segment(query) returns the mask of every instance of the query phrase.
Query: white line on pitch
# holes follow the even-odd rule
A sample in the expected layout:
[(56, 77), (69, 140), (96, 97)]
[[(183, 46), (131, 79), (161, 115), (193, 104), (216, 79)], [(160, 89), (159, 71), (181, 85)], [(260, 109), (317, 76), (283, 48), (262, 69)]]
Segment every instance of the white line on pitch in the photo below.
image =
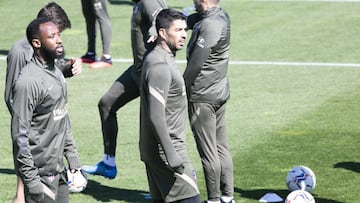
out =
[[(309, 66), (330, 67), (360, 67), (360, 64), (356, 63), (339, 63), (311, 62), (286, 62), (266, 61), (230, 61), (229, 64), (234, 65), (261, 65), (282, 66)], [(126, 63), (132, 63), (133, 59), (119, 58), (112, 58), (113, 62)], [(185, 64), (187, 60), (177, 60), (176, 62), (180, 64)], [(6, 56), (0, 56), (0, 60), (6, 60)]]

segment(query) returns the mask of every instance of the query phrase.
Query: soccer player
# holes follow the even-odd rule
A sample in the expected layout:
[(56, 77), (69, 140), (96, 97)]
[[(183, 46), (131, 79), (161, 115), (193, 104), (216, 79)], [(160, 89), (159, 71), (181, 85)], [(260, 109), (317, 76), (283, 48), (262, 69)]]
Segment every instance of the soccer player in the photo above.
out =
[(150, 192), (151, 197), (154, 203), (168, 202), (189, 203), (200, 202), (199, 193), (196, 182), (195, 172), (187, 153), (186, 142), (186, 127), (187, 101), (184, 81), (175, 61), (175, 56), (177, 51), (182, 49), (185, 44), (186, 35), (186, 17), (179, 12), (171, 9), (163, 9), (158, 15), (156, 19), (156, 27), (158, 34), (157, 45), (145, 56), (141, 78), (142, 83), (140, 93), (140, 139), (139, 143), (141, 160), (145, 163)]
[[(88, 41), (87, 45), (88, 49), (86, 54), (81, 57), (84, 63), (90, 63), (89, 68), (95, 69), (112, 67), (111, 52), (112, 27), (110, 18), (107, 9), (107, 0), (81, 0), (82, 10), (86, 22), (86, 26)], [(97, 61), (96, 54), (96, 34), (97, 28), (96, 30), (97, 22), (99, 25), (102, 43), (102, 55), (99, 61)]]
[[(26, 35), (12, 46), (7, 57), (7, 61), (6, 80), (4, 97), (9, 111), (11, 112), (10, 105), (10, 101), (12, 92), (11, 90), (14, 80), (16, 80), (22, 68), (29, 62), (33, 55), (33, 50), (26, 37)], [(50, 2), (43, 7), (38, 13), (37, 17), (47, 17), (55, 23), (59, 28), (60, 32), (61, 32), (68, 28), (71, 28), (71, 23), (66, 13), (61, 6), (54, 2)], [(65, 77), (70, 77), (81, 74), (82, 68), (81, 59), (68, 59), (62, 58), (56, 60), (57, 66), (63, 73)]]
[(16, 173), (20, 176), (24, 184), (25, 198), (25, 202), (29, 203), (38, 202), (68, 202), (69, 194), (63, 158), (66, 157), (70, 170), (78, 170), (81, 166), (79, 162), (77, 153), (71, 131), (70, 122), (67, 112), (67, 92), (65, 80), (63, 73), (56, 67), (55, 60), (64, 56), (64, 48), (60, 36), (60, 32), (57, 26), (47, 18), (37, 18), (28, 25), (26, 32), (27, 38), (34, 50), (34, 54), (30, 62), (22, 69), (20, 74), (13, 87), (13, 91), (11, 107), (12, 111), (12, 117), (11, 130), (14, 149)]
[(225, 121), (225, 112), (226, 102), (229, 97), (229, 82), (227, 76), (227, 71), (229, 58), (230, 38), (230, 20), (228, 15), (219, 5), (219, 0), (194, 0), (194, 4), (197, 12), (201, 13), (201, 20), (195, 23), (193, 29), (192, 34), (187, 47), (187, 65), (183, 76), (185, 81), (189, 104), (189, 117), (191, 128), (197, 144), (197, 148), (201, 159), (204, 172), (208, 198), (207, 203), (233, 202), (233, 166), (231, 154), (228, 148)]
[[(21, 70), (27, 63), (29, 63), (34, 53), (33, 49), (31, 45), (27, 40), (26, 35), (12, 46), (7, 57), (7, 62), (6, 79), (4, 96), (5, 102), (11, 115), (12, 115), (11, 105), (12, 91), (12, 87), (14, 82), (18, 77)], [(67, 15), (61, 6), (54, 2), (50, 2), (43, 7), (38, 13), (37, 17), (47, 17), (58, 26), (59, 30), (63, 31), (68, 28), (71, 28), (71, 23)], [(56, 60), (57, 67), (61, 69), (65, 77), (71, 77), (80, 74), (82, 70), (82, 65), (80, 59), (68, 59), (62, 58)], [(14, 198), (13, 203), (25, 203), (24, 196), (23, 184), (20, 178), (18, 176), (17, 185), (17, 189), (16, 194)]]
[(117, 78), (109, 89), (101, 98), (98, 104), (98, 107), (100, 115), (103, 138), (104, 153), (102, 161), (99, 162), (92, 166), (83, 166), (83, 170), (90, 174), (103, 176), (110, 179), (115, 178), (117, 171), (115, 157), (117, 138), (118, 130), (117, 115), (117, 111), (129, 102), (139, 97), (139, 90), (141, 70), (143, 59), (145, 51), (154, 47), (154, 42), (157, 36), (154, 19), (161, 9), (167, 8), (167, 3), (163, 0), (132, 0), (136, 3), (133, 8), (133, 12), (131, 20), (131, 37), (133, 57), (133, 64), (121, 75)]

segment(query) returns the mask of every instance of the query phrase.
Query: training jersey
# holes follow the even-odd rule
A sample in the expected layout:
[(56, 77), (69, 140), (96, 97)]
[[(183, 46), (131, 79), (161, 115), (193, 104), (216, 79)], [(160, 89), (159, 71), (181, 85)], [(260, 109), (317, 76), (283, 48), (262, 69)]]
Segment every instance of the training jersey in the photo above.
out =
[(57, 174), (64, 171), (64, 162), (63, 157), (65, 156), (71, 169), (77, 169), (81, 167), (79, 161), (72, 134), (67, 108), (67, 92), (65, 79), (61, 71), (53, 65), (55, 63), (47, 63), (34, 56), (28, 64), (22, 69), (18, 79), (15, 83), (13, 89), (13, 95), (12, 110), (13, 110), (11, 131), (14, 144), (15, 165), (25, 184), (30, 187), (35, 186), (39, 183), (39, 176)]
[(140, 70), (143, 59), (144, 54), (146, 50), (155, 46), (155, 43), (147, 43), (148, 38), (151, 36), (157, 36), (155, 25), (155, 20), (158, 13), (163, 9), (167, 8), (167, 4), (166, 4), (165, 0), (141, 0), (133, 6), (133, 12), (131, 20), (131, 34), (132, 50), (134, 61), (134, 65)]
[(194, 25), (191, 37), (188, 43), (187, 50), (187, 65), (184, 74), (184, 78), (189, 101), (194, 102), (216, 104), (222, 104), (230, 97), (229, 82), (227, 76), (227, 71), (229, 58), (230, 40), (230, 20), (228, 14), (220, 7), (216, 6), (207, 10), (201, 17), (201, 20)]
[[(33, 56), (34, 52), (32, 47), (25, 36), (15, 43), (10, 50), (7, 57), (7, 66), (5, 84), (4, 98), (8, 108), (11, 113), (10, 106), (12, 95), (12, 87), (14, 82), (18, 77), (20, 73), (22, 68), (30, 61)], [(71, 71), (71, 66), (70, 62), (69, 64), (66, 59), (62, 58), (56, 60), (57, 66), (63, 73), (65, 77), (72, 77), (73, 75)]]
[(170, 168), (174, 169), (180, 166), (185, 162), (189, 162), (185, 146), (186, 138), (186, 129), (187, 101), (184, 82), (182, 75), (178, 69), (174, 55), (161, 47), (159, 44), (145, 57), (142, 72), (142, 82), (140, 94), (140, 142), (140, 153), (142, 161), (150, 163), (160, 155), (163, 160)]

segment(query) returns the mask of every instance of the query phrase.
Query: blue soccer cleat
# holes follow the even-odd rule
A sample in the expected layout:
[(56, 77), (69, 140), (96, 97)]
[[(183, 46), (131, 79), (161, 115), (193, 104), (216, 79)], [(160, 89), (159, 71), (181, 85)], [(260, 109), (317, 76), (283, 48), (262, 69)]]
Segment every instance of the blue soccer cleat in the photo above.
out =
[(86, 173), (94, 175), (99, 175), (109, 179), (113, 179), (115, 178), (117, 173), (117, 169), (116, 166), (110, 166), (106, 164), (102, 161), (92, 166), (83, 166), (82, 168)]

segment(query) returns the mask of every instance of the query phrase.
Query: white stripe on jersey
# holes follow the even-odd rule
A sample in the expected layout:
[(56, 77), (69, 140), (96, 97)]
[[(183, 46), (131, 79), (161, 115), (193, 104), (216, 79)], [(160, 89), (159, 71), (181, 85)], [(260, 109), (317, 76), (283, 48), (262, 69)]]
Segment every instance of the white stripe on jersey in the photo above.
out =
[(149, 91), (150, 95), (151, 95), (157, 99), (164, 107), (165, 105), (165, 100), (160, 92), (158, 91), (154, 88), (150, 86), (149, 87)]

